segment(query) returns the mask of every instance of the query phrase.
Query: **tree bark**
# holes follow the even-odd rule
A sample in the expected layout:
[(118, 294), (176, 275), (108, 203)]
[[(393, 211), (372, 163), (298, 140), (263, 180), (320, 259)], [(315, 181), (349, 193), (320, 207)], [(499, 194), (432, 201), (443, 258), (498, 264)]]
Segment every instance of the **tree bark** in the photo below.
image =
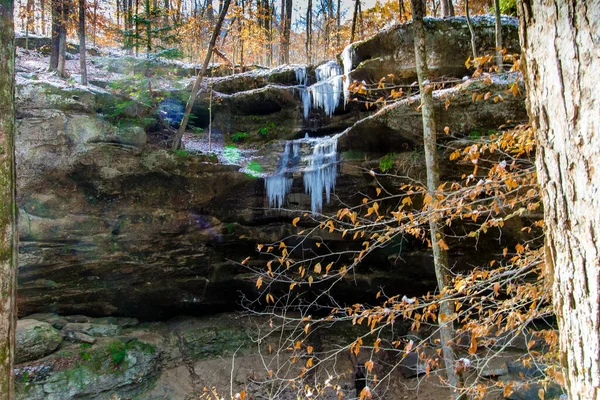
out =
[(495, 20), (495, 35), (496, 57), (496, 61), (498, 68), (498, 72), (503, 72), (503, 58), (502, 49), (503, 45), (502, 42), (501, 19), (500, 4), (500, 0), (494, 0)]
[(352, 24), (351, 33), (351, 37), (350, 41), (351, 43), (355, 41), (356, 29), (359, 14), (360, 10), (360, 0), (355, 0), (355, 6), (353, 14)]
[(0, 400), (11, 400), (14, 395), (14, 380), (13, 367), (15, 347), (16, 311), (16, 285), (18, 244), (16, 207), (16, 194), (14, 134), (15, 126), (14, 101), (15, 86), (14, 65), (14, 34), (13, 11), (14, 5), (12, 0), (0, 0), (0, 179), (2, 183), (0, 187)]
[(454, 9), (453, 5), (452, 0), (441, 0), (441, 13), (443, 18), (451, 17), (455, 15)]
[(70, 12), (70, 5), (68, 1), (61, 1), (60, 10), (60, 17), (58, 29), (58, 59), (57, 68), (59, 77), (63, 78), (67, 77), (65, 66), (66, 66), (66, 49), (67, 45), (66, 41), (67, 37), (67, 31), (66, 24), (69, 12)]
[[(440, 177), (436, 137), (436, 128), (432, 90), (427, 88), (425, 83), (428, 78), (427, 53), (425, 41), (425, 31), (423, 23), (423, 18), (425, 11), (421, 0), (411, 0), (413, 19), (414, 40), (416, 64), (421, 100), (421, 107), (423, 123), (423, 133), (424, 147), (427, 175), (427, 188), (433, 199), (440, 183)], [(448, 264), (448, 254), (440, 245), (444, 238), (444, 232), (441, 224), (435, 217), (432, 209), (429, 220), (431, 244), (433, 252), (434, 265), (439, 291), (451, 283), (451, 276)], [(454, 330), (451, 322), (440, 322), (440, 335), (444, 362), (449, 385), (456, 389), (459, 385), (459, 379), (454, 369), (455, 365), (455, 356), (451, 344), (454, 337)], [(440, 315), (450, 316), (454, 311), (450, 302), (442, 301), (439, 308)]]
[(312, 0), (308, 0), (307, 10), (306, 15), (306, 41), (305, 45), (307, 61), (309, 65), (312, 61), (312, 56), (311, 58), (312, 52)]
[(177, 150), (181, 148), (181, 140), (184, 133), (196, 98), (198, 93), (203, 76), (206, 74), (216, 41), (220, 33), (221, 28), (229, 7), (231, 0), (224, 0), (217, 23), (213, 31), (205, 59), (201, 71), (196, 78), (188, 101), (185, 108), (185, 112), (172, 145), (173, 150)]
[(477, 58), (476, 45), (475, 38), (475, 34), (470, 17), (469, 8), (469, 0), (465, 0), (465, 12), (467, 23), (470, 33), (472, 52), (473, 59)]
[(49, 63), (49, 70), (52, 71), (56, 70), (58, 66), (59, 51), (60, 37), (60, 28), (61, 10), (62, 6), (61, 1), (57, 0), (51, 0), (51, 17), (52, 21), (51, 26), (51, 53)]
[(538, 179), (542, 189), (546, 229), (546, 270), (553, 283), (553, 301), (560, 334), (561, 361), (564, 371), (568, 399), (600, 400), (600, 162), (600, 100), (597, 90), (598, 72), (600, 68), (599, 39), (600, 0), (522, 0), (517, 4), (520, 23), (520, 37), (525, 69), (524, 74), (528, 97), (528, 109), (533, 126), (536, 130)]
[(85, 18), (85, 8), (86, 10), (85, 0), (79, 0), (79, 28), (78, 32), (80, 45), (80, 61), (81, 85), (87, 85), (88, 83), (86, 61), (86, 57)]
[(283, 28), (283, 32), (282, 47), (281, 51), (282, 55), (281, 62), (283, 64), (289, 64), (290, 56), (290, 37), (291, 31), (292, 11), (293, 7), (292, 4), (292, 0), (282, 0), (282, 5), (285, 5), (285, 12), (282, 16)]

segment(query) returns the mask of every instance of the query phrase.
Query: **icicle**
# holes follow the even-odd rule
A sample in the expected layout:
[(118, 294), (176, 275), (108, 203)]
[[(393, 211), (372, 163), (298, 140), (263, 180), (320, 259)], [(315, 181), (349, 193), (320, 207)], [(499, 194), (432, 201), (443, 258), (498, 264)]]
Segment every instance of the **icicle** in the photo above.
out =
[(308, 89), (304, 88), (300, 88), (301, 100), (302, 100), (303, 108), (303, 115), (305, 120), (308, 119), (309, 111), (311, 107), (311, 94), (310, 94)]
[(296, 81), (297, 81), (299, 85), (306, 86), (307, 84), (307, 74), (306, 67), (305, 65), (301, 65), (299, 66), (295, 66), (295, 73)]
[(350, 92), (349, 94), (350, 79), (349, 75), (352, 70), (352, 63), (353, 55), (354, 51), (353, 44), (349, 44), (349, 45), (345, 47), (341, 54), (341, 56), (343, 67), (343, 73), (345, 77), (343, 87), (344, 105), (348, 102)]
[(325, 81), (332, 77), (337, 76), (342, 74), (340, 66), (335, 61), (331, 60), (317, 67), (315, 71), (317, 80), (317, 82)]
[(335, 187), (337, 171), (337, 136), (332, 139), (329, 138), (325, 141), (315, 145), (311, 159), (310, 157), (308, 168), (303, 175), (305, 190), (311, 197), (311, 210), (313, 214), (320, 212), (323, 206), (323, 191), (325, 191), (326, 201), (329, 203), (332, 191)]
[[(281, 156), (278, 169), (276, 175), (265, 177), (265, 185), (269, 202), (269, 206), (271, 207), (282, 208), (285, 197), (291, 188), (293, 181), (293, 179), (287, 176), (288, 168), (291, 160), (290, 156), (291, 142), (287, 141), (285, 145), (285, 149)], [(294, 145), (294, 153), (296, 153), (296, 148)]]
[(312, 103), (313, 107), (322, 109), (327, 116), (331, 117), (339, 104), (342, 91), (343, 79), (341, 75), (334, 76), (324, 81), (319, 82), (309, 88), (312, 95)]
[(322, 210), (324, 198), (328, 203), (335, 187), (337, 172), (337, 143), (340, 135), (323, 138), (310, 138), (307, 133), (305, 138), (286, 142), (285, 149), (281, 156), (277, 170), (273, 175), (265, 177), (265, 185), (270, 207), (281, 208), (284, 203), (286, 195), (290, 192), (293, 182), (292, 173), (297, 172), (302, 173), (306, 193), (310, 194), (311, 202), (311, 209), (314, 215)]

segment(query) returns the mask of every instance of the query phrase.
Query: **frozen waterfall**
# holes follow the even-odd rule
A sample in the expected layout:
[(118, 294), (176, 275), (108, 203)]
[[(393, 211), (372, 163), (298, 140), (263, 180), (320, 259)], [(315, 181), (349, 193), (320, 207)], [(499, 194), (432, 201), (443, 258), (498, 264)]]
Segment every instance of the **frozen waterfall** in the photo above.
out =
[(306, 68), (302, 69), (300, 67), (296, 69), (296, 79), (299, 84), (304, 87), (300, 89), (300, 94), (303, 106), (303, 115), (307, 120), (310, 108), (323, 110), (326, 115), (331, 117), (338, 106), (344, 89), (342, 69), (335, 61), (331, 60), (317, 67), (315, 73), (317, 81), (314, 85), (307, 87), (307, 81)]
[(265, 177), (265, 185), (270, 207), (282, 208), (285, 198), (290, 191), (292, 186), (294, 173), (302, 174), (305, 192), (309, 194), (311, 199), (311, 210), (314, 215), (322, 210), (324, 198), (328, 203), (335, 187), (337, 172), (337, 148), (338, 138), (342, 135), (338, 134), (330, 137), (314, 138), (307, 137), (286, 142), (285, 149), (280, 158), (277, 170), (274, 174)]
[(349, 45), (345, 47), (341, 54), (341, 58), (343, 66), (343, 73), (345, 78), (343, 84), (343, 88), (344, 104), (348, 103), (349, 95), (350, 77), (349, 75), (352, 70), (352, 60), (354, 53), (354, 49), (353, 44), (349, 44)]

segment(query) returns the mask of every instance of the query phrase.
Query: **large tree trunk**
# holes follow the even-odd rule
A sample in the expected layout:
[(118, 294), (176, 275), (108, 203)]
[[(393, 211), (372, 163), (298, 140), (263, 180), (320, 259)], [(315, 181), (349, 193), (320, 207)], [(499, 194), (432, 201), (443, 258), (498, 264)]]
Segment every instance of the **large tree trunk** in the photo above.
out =
[(495, 24), (495, 36), (496, 56), (496, 60), (498, 68), (498, 72), (503, 72), (503, 58), (502, 49), (503, 45), (502, 42), (501, 19), (500, 4), (500, 0), (494, 0)]
[(66, 25), (68, 16), (70, 11), (70, 3), (67, 1), (62, 1), (60, 7), (60, 17), (58, 29), (58, 61), (57, 66), (58, 74), (62, 79), (67, 77), (65, 66), (66, 67), (67, 29)]
[(16, 289), (17, 257), (18, 249), (17, 244), (15, 182), (15, 166), (14, 131), (15, 127), (14, 110), (14, 50), (13, 0), (0, 0), (0, 178), (2, 182), (0, 186), (0, 400), (9, 400), (13, 398), (14, 392), (14, 384), (13, 365), (15, 346), (16, 310)]
[(61, 12), (62, 4), (60, 0), (51, 0), (51, 17), (52, 21), (51, 26), (51, 53), (49, 63), (49, 70), (52, 71), (56, 70), (58, 66), (59, 51), (60, 37), (60, 26)]
[(356, 33), (357, 24), (359, 16), (360, 8), (360, 0), (355, 0), (355, 6), (354, 10), (353, 15), (351, 30), (351, 35), (350, 42), (354, 42)]
[(85, 0), (79, 0), (79, 27), (78, 31), (80, 48), (80, 61), (81, 85), (87, 85), (88, 83), (86, 61), (86, 57), (85, 18), (85, 13), (86, 9)]
[(528, 110), (537, 133), (537, 170), (543, 198), (546, 228), (546, 260), (547, 270), (553, 280), (553, 300), (560, 333), (561, 360), (565, 375), (568, 399), (600, 400), (600, 110), (600, 98), (597, 91), (598, 72), (600, 68), (600, 26), (600, 0), (521, 0), (518, 5), (521, 43), (525, 61), (525, 79), (528, 95)]
[(441, 0), (441, 13), (443, 18), (454, 16), (455, 14), (453, 5), (452, 0)]
[[(425, 9), (421, 0), (411, 0), (412, 6), (416, 66), (421, 97), (421, 107), (423, 123), (423, 133), (424, 147), (427, 175), (427, 185), (430, 195), (434, 198), (440, 183), (440, 176), (436, 137), (436, 127), (432, 92), (431, 88), (427, 88), (424, 82), (430, 78), (427, 63), (427, 53), (425, 41), (425, 31), (423, 23)], [(441, 223), (434, 216), (432, 211), (429, 220), (431, 242), (435, 272), (439, 290), (451, 284), (451, 274), (449, 268), (447, 251), (443, 250), (441, 244), (444, 239), (444, 232)], [(440, 322), (440, 334), (444, 363), (449, 385), (455, 388), (459, 386), (459, 380), (455, 370), (455, 358), (453, 350), (450, 344), (454, 337), (454, 332), (452, 321)], [(440, 315), (451, 316), (454, 311), (450, 301), (442, 301), (439, 310)]]
[(291, 26), (293, 5), (292, 4), (292, 0), (285, 0), (285, 2), (282, 1), (282, 5), (285, 4), (285, 12), (282, 16), (283, 22), (283, 29), (282, 50), (281, 48), (282, 56), (281, 64), (289, 64), (290, 60), (290, 42)]
[(216, 41), (220, 33), (222, 25), (229, 8), (230, 0), (224, 0), (223, 4), (221, 8), (218, 21), (213, 31), (205, 59), (201, 71), (196, 78), (188, 101), (185, 108), (185, 112), (172, 145), (173, 150), (181, 149), (181, 140), (184, 133), (196, 98), (198, 93), (203, 76), (206, 74)]

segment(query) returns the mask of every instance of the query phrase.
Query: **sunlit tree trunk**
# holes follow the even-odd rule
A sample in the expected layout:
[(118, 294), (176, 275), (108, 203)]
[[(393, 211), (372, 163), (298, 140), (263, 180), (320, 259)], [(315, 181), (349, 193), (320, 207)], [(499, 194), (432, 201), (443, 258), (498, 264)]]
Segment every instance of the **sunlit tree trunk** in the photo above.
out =
[(52, 21), (51, 26), (51, 53), (49, 63), (49, 70), (52, 71), (56, 70), (58, 66), (59, 51), (60, 37), (60, 21), (61, 11), (62, 5), (60, 0), (51, 0), (51, 17)]
[(14, 92), (15, 88), (14, 69), (14, 38), (13, 9), (14, 5), (12, 0), (0, 0), (0, 178), (2, 182), (0, 186), (0, 400), (12, 400), (14, 393), (14, 381), (13, 368), (15, 345), (16, 311), (16, 283), (18, 246), (17, 242), (15, 185), (15, 160), (14, 137), (15, 122), (14, 111)]
[(98, 5), (99, 7), (98, 1), (100, 0), (94, 0), (93, 19), (93, 28), (92, 43), (94, 47), (96, 46), (97, 30), (97, 19)]
[[(421, 108), (423, 123), (423, 133), (424, 147), (427, 175), (427, 187), (432, 199), (440, 184), (440, 177), (436, 137), (436, 127), (433, 102), (432, 89), (427, 87), (425, 82), (428, 78), (427, 53), (425, 41), (425, 31), (423, 23), (423, 18), (425, 11), (421, 0), (411, 0), (412, 7), (416, 66), (421, 97)], [(451, 283), (451, 274), (449, 269), (447, 252), (441, 247), (444, 240), (444, 232), (441, 223), (436, 219), (431, 209), (431, 215), (429, 220), (431, 243), (433, 254), (433, 258), (438, 287), (440, 291)], [(455, 358), (453, 350), (450, 344), (454, 337), (454, 330), (451, 322), (440, 321), (440, 333), (442, 350), (446, 373), (450, 386), (457, 388), (459, 383), (458, 377), (454, 369), (455, 365)], [(439, 314), (448, 317), (454, 313), (450, 302), (444, 300), (440, 305)]]
[(79, 0), (79, 27), (78, 31), (80, 48), (80, 62), (81, 84), (86, 86), (88, 83), (87, 71), (86, 62), (86, 57), (85, 18), (85, 10), (86, 6), (85, 4), (85, 0)]
[(62, 78), (66, 78), (66, 63), (67, 31), (66, 24), (67, 20), (70, 10), (70, 3), (67, 1), (61, 1), (59, 22), (58, 39), (59, 37), (58, 52), (58, 62), (57, 67), (58, 75)]
[(185, 108), (185, 113), (173, 142), (172, 149), (176, 150), (181, 148), (181, 140), (187, 126), (191, 112), (199, 90), (201, 82), (208, 69), (208, 67), (216, 41), (220, 33), (222, 25), (230, 5), (230, 0), (224, 0), (223, 5), (222, 5), (217, 23), (213, 31), (204, 62), (201, 71), (196, 78), (188, 101)]
[(353, 15), (351, 33), (351, 42), (354, 42), (355, 40), (357, 24), (359, 16), (360, 8), (360, 0), (355, 0), (355, 5)]
[(455, 14), (453, 5), (452, 0), (441, 0), (441, 13), (443, 18), (454, 16)]
[(40, 23), (41, 33), (44, 37), (46, 34), (46, 14), (45, 9), (46, 11), (45, 4), (45, 0), (40, 0)]
[(503, 61), (502, 46), (503, 48), (502, 40), (501, 19), (500, 4), (500, 0), (494, 0), (495, 20), (495, 34), (496, 56), (496, 60), (498, 67), (498, 72), (503, 72)]
[(477, 56), (475, 37), (475, 33), (473, 27), (470, 16), (469, 7), (469, 0), (465, 0), (465, 12), (467, 23), (470, 33), (471, 44), (472, 52), (472, 56), (474, 60)]
[(600, 0), (521, 0), (518, 5), (521, 45), (525, 63), (525, 79), (528, 96), (528, 110), (537, 135), (537, 172), (542, 191), (546, 229), (546, 270), (553, 282), (553, 300), (560, 333), (561, 363), (564, 369), (567, 393), (570, 400), (600, 400), (600, 98), (597, 87), (600, 64), (599, 46)]
[(280, 60), (282, 64), (288, 64), (290, 61), (290, 37), (291, 31), (292, 11), (293, 7), (292, 0), (282, 0), (282, 5), (285, 9), (285, 13), (282, 16), (283, 24), (282, 47), (281, 52), (282, 56)]
[(151, 20), (152, 22), (151, 7), (150, 0), (146, 0), (145, 3), (145, 10), (146, 36), (146, 56), (149, 57), (152, 50), (152, 39)]
[(312, 61), (312, 14), (313, 16), (312, 9), (312, 0), (308, 0), (308, 3), (306, 15), (306, 40), (305, 45), (307, 61), (309, 65)]
[(336, 46), (339, 48), (341, 45), (341, 0), (337, 0), (336, 19)]

